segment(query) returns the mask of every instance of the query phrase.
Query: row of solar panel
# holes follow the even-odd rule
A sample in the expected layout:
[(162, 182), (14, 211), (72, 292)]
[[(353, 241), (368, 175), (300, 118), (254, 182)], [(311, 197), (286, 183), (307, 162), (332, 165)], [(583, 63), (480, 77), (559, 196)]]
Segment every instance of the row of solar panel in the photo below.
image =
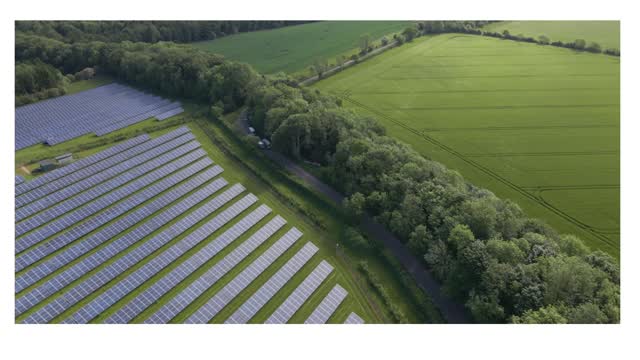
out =
[[(161, 98), (149, 95), (131, 88), (122, 85), (113, 84), (86, 91), (78, 94), (51, 99), (46, 103), (42, 104), (38, 103), (16, 109), (16, 114), (21, 118), (31, 125), (41, 119), (42, 116), (48, 114), (48, 119), (55, 120), (70, 121), (67, 119), (82, 118), (87, 116), (82, 112), (99, 111), (105, 112), (113, 110), (114, 105), (129, 106), (131, 109), (132, 105), (147, 106), (163, 101)], [(104, 89), (111, 88), (117, 88), (117, 91), (105, 92)], [(121, 112), (116, 114), (126, 114), (126, 112)]]
[[(189, 249), (206, 239), (229, 220), (216, 218), (215, 218), (190, 234), (180, 243), (176, 244), (156, 257), (82, 308), (72, 315), (76, 323), (86, 323), (141, 285), (158, 272), (176, 260)], [(205, 257), (212, 258), (272, 211), (266, 205), (262, 205), (237, 223), (202, 249), (200, 251)]]
[[(112, 206), (107, 212), (98, 214), (83, 222), (86, 218), (76, 217), (77, 221), (68, 224), (69, 231), (64, 232), (48, 241), (41, 246), (29, 250), (19, 255), (16, 261), (16, 270), (19, 271), (72, 242), (90, 233), (129, 211), (136, 206), (167, 190), (210, 165), (211, 161), (205, 158), (147, 188), (142, 192)], [(102, 203), (97, 205), (94, 208), (104, 209), (115, 202), (111, 197), (124, 198), (119, 194), (110, 194), (97, 200)], [(164, 176), (173, 169), (166, 167), (158, 169), (157, 178)], [(15, 246), (21, 245), (19, 249), (38, 244), (43, 241), (23, 245), (22, 238)], [(64, 221), (69, 217), (73, 218), (77, 215), (73, 213), (60, 219)], [(126, 187), (117, 190), (116, 192), (126, 192)], [(144, 215), (149, 216), (152, 211), (146, 210)], [(215, 167), (216, 172), (222, 172), (221, 168)], [(57, 220), (49, 225), (58, 226)], [(155, 181), (152, 177), (148, 182)], [(182, 158), (185, 162), (191, 160)], [(117, 228), (114, 232), (121, 230)]]
[(102, 136), (115, 131), (119, 130), (137, 123), (144, 120), (154, 117), (159, 120), (164, 120), (167, 113), (173, 113), (174, 115), (184, 111), (178, 102), (174, 102), (167, 105), (162, 106), (140, 114), (106, 126), (95, 131), (96, 136)]
[(37, 103), (16, 108), (16, 150), (40, 143), (45, 142), (51, 146), (89, 133), (97, 133), (101, 135), (114, 131), (155, 116), (162, 116), (181, 107), (180, 102), (173, 102), (118, 84), (110, 84), (76, 94), (64, 96)]
[(309, 241), (302, 249), (283, 266), (266, 282), (239, 308), (224, 322), (226, 323), (246, 323), (286, 284), (311, 258), (319, 249)]
[[(90, 204), (87, 209), (83, 208), (74, 211), (51, 222), (20, 238), (16, 242), (16, 252), (21, 252), (63, 231), (67, 230), (69, 226), (79, 223), (82, 223), (67, 236), (75, 239), (88, 233), (94, 229), (108, 222), (108, 217), (91, 217), (89, 222), (82, 222), (88, 218), (86, 216), (93, 216), (97, 211), (105, 209), (112, 205), (114, 200), (120, 199), (128, 195), (133, 191), (139, 190), (160, 178), (161, 178), (176, 170), (182, 164), (174, 162), (159, 169), (148, 175), (119, 188)], [(209, 158), (203, 158), (188, 168), (192, 173), (201, 170), (212, 163)], [(203, 150), (200, 150), (187, 155), (179, 160), (185, 163), (190, 163), (202, 157)], [(102, 192), (99, 187), (93, 189), (80, 195), (80, 197), (92, 199), (96, 197), (96, 192)], [(126, 175), (124, 180), (131, 180)]]
[[(221, 181), (212, 183), (183, 200), (177, 204), (150, 219), (145, 223), (120, 237), (94, 253), (78, 262), (42, 285), (34, 289), (16, 301), (16, 315), (22, 314), (55, 292), (59, 291), (72, 282), (78, 279), (94, 269), (108, 261), (169, 223), (176, 220), (180, 216), (188, 212), (228, 183), (221, 178)], [(240, 185), (235, 185), (225, 192), (226, 196), (232, 196), (241, 193), (245, 189)], [(186, 227), (195, 219), (179, 222)]]
[[(87, 279), (68, 290), (61, 296), (49, 302), (43, 307), (39, 309), (24, 320), (25, 323), (43, 323), (48, 322), (76, 303), (95, 291), (152, 253), (165, 245), (221, 207), (237, 195), (234, 191), (227, 191), (203, 205), (166, 229), (110, 264), (94, 274)], [(243, 210), (257, 200), (254, 195), (248, 195), (235, 204), (231, 211)], [(228, 213), (224, 218), (228, 218)]]
[(89, 186), (95, 185), (110, 178), (147, 161), (165, 152), (190, 141), (194, 140), (193, 134), (185, 134), (177, 138), (167, 141), (164, 139), (155, 139), (147, 143), (142, 144), (121, 154), (115, 156), (104, 161), (71, 174), (16, 197), (16, 206), (19, 217), (16, 219), (20, 220), (42, 209), (42, 205), (36, 205), (44, 202), (48, 197), (70, 188), (77, 189), (75, 193), (70, 192), (70, 194), (74, 194)]
[(273, 245), (248, 266), (236, 277), (229, 283), (219, 291), (207, 302), (192, 314), (185, 322), (188, 323), (207, 323), (221, 310), (254, 280), (270, 265), (297, 241), (303, 234), (295, 228), (293, 228)]
[[(20, 142), (44, 140), (54, 140), (56, 135), (65, 133), (60, 131), (66, 128), (67, 133), (79, 128), (99, 124), (100, 120), (104, 120), (105, 116), (113, 112), (120, 113), (131, 111), (132, 104), (143, 106), (160, 99), (120, 85), (112, 84), (73, 95), (52, 99), (43, 104), (34, 104), (16, 109), (16, 146)], [(102, 88), (114, 88), (118, 88), (111, 92), (105, 92)]]
[[(127, 98), (122, 102), (112, 105), (109, 110), (100, 112), (96, 114), (85, 114), (82, 118), (76, 119), (75, 123), (71, 125), (68, 131), (62, 132), (58, 128), (50, 130), (45, 139), (46, 144), (51, 145), (55, 145), (89, 133), (96, 133), (101, 132), (102, 135), (108, 133), (100, 130), (104, 128), (119, 124), (124, 121), (133, 118), (139, 118), (138, 122), (151, 117), (144, 115), (141, 119), (140, 116), (149, 113), (154, 114), (161, 108), (170, 103), (169, 100), (163, 100), (157, 97), (150, 97), (151, 104), (138, 104), (140, 103), (128, 104), (132, 98)], [(130, 123), (118, 128), (123, 128), (132, 124)], [(97, 116), (98, 121), (91, 122)]]
[[(65, 166), (46, 173), (30, 181), (21, 184), (17, 186), (15, 192), (17, 196), (23, 193), (49, 183), (64, 176), (112, 156), (149, 140), (151, 138), (146, 134), (144, 134), (125, 141), (100, 152), (74, 162)], [(187, 131), (186, 127), (179, 130)]]
[[(318, 249), (309, 242), (273, 276), (244, 304), (228, 319), (227, 323), (247, 322), (311, 257)], [(154, 264), (155, 259), (84, 307), (65, 322), (88, 322), (111, 305), (139, 286), (164, 267), (178, 256), (169, 249), (164, 254), (172, 254), (174, 258), (168, 259), (166, 264)], [(111, 317), (106, 321), (120, 323), (129, 321), (157, 299), (176, 285), (180, 280), (170, 276), (190, 268), (189, 273), (183, 274), (182, 279), (199, 266), (187, 261), (134, 300)], [(212, 299), (219, 311), (250, 283), (287, 248), (276, 244), (245, 270)], [(267, 214), (270, 210), (263, 206), (234, 226), (190, 259), (199, 259), (201, 263), (205, 262)], [(325, 299), (309, 318), (307, 322), (321, 323), (326, 321), (346, 295), (346, 291), (337, 286)], [(316, 278), (319, 271), (325, 270), (323, 280), (332, 268), (324, 261), (318, 267), (285, 302), (299, 294), (300, 289), (308, 289), (308, 279)], [(276, 217), (270, 224), (278, 224), (265, 234), (261, 231), (268, 229), (268, 225), (257, 233), (265, 240), (285, 223)], [(301, 234), (294, 229), (282, 238), (289, 239), (291, 245)], [(146, 306), (140, 306), (135, 300), (146, 299)], [(356, 315), (352, 314), (348, 320), (360, 319)], [(277, 251), (280, 247), (280, 252), (270, 256), (270, 251)], [(182, 308), (191, 302), (181, 302)], [(322, 281), (318, 281), (311, 293)], [(317, 318), (320, 312), (324, 317)], [(217, 266), (224, 264), (223, 259)], [(157, 295), (150, 298), (148, 294)], [(246, 243), (250, 243), (252, 239), (248, 239)], [(236, 251), (240, 251), (244, 248), (240, 247)], [(209, 234), (200, 234), (205, 237)], [(338, 292), (339, 298), (335, 299)], [(256, 218), (251, 220), (252, 215)], [(279, 308), (274, 315), (278, 314)], [(247, 255), (245, 251), (243, 258)]]
[[(152, 182), (158, 182), (137, 194), (132, 187), (116, 199), (111, 193), (82, 208), (86, 210), (102, 199), (112, 199), (102, 204), (113, 205), (108, 212), (85, 221), (89, 213), (79, 213), (76, 222), (66, 224), (70, 230), (25, 254), (32, 254), (36, 250), (42, 251), (33, 259), (17, 265), (18, 270), (23, 269), (114, 219), (166, 190), (172, 184), (177, 184), (211, 164), (210, 160), (198, 168), (187, 168), (165, 178), (169, 174), (187, 164), (182, 164), (172, 171), (161, 173), (163, 167), (147, 175), (158, 174), (153, 180), (149, 177), (145, 186)], [(240, 213), (241, 210), (224, 221), (224, 212), (187, 236), (180, 242), (169, 248), (87, 304), (62, 322), (81, 323), (90, 321), (166, 267)], [(263, 205), (217, 238), (109, 317), (105, 322), (118, 323), (129, 322), (216, 254), (269, 213), (268, 208)], [(16, 277), (16, 293), (22, 291), (105, 242), (120, 235), (128, 229), (150, 217), (155, 212), (143, 205), (138, 210), (101, 229), (87, 238)], [(138, 232), (143, 225), (127, 234), (139, 233), (130, 241), (124, 241), (125, 235), (29, 292), (16, 300), (16, 316), (23, 313), (123, 251), (156, 230)], [(186, 322), (208, 322), (290, 247), (302, 234), (295, 227), (245, 269), (189, 318)], [(308, 243), (269, 279), (239, 308), (227, 319), (226, 323), (246, 323), (309, 261), (317, 249), (313, 244)], [(40, 322), (37, 318), (54, 318), (98, 288), (135, 264), (124, 261), (106, 271), (100, 271), (28, 317), (24, 322)], [(196, 281), (198, 290), (205, 291), (284, 225), (285, 221), (281, 217), (276, 217), (223, 259), (198, 280), (205, 280), (207, 286), (201, 281)], [(323, 261), (298, 287), (266, 322), (286, 322), (331, 272), (332, 267)], [(154, 201), (156, 211), (179, 197), (220, 173), (219, 166), (207, 170), (184, 185), (183, 190), (170, 197), (171, 191)], [(307, 320), (309, 322), (321, 322), (323, 315), (327, 320), (346, 295), (346, 290), (340, 299), (336, 299), (335, 288)], [(209, 184), (209, 195), (227, 183), (222, 178)], [(352, 313), (344, 323), (361, 323), (362, 319)], [(92, 230), (83, 233), (77, 223), (94, 224)], [(284, 308), (292, 314), (282, 317), (285, 321), (273, 321)], [(147, 249), (131, 259), (143, 260), (149, 254)], [(191, 301), (181, 302), (179, 307), (183, 309), (198, 296), (194, 296)], [(194, 206), (193, 198), (180, 204)], [(86, 283), (93, 291), (77, 288)], [(106, 207), (91, 207), (95, 214)], [(193, 283), (176, 297), (192, 290)], [(90, 165), (86, 163), (76, 166), (76, 171)], [(53, 175), (56, 179), (74, 173), (68, 170), (66, 175)], [(95, 156), (96, 161), (105, 160), (107, 156)], [(174, 312), (165, 322), (170, 321), (180, 310)], [(278, 245), (286, 239), (290, 244), (286, 246)], [(166, 219), (157, 229), (172, 220)], [(163, 322), (153, 320), (153, 315), (146, 322)], [(245, 190), (236, 184), (235, 190)], [(125, 201), (117, 202), (134, 193)], [(299, 296), (306, 291), (309, 295)], [(170, 235), (178, 236), (181, 232)], [(293, 304), (296, 299), (300, 304)]]
[[(16, 293), (21, 291), (65, 265), (71, 262), (107, 241), (124, 233), (135, 225), (142, 222), (183, 196), (212, 179), (220, 173), (222, 169), (216, 166), (201, 173), (181, 185), (175, 187), (161, 196), (135, 210), (131, 207), (132, 212), (99, 230), (80, 243), (73, 245), (50, 259), (32, 268), (16, 278)], [(223, 179), (217, 179), (188, 199), (197, 203), (202, 200), (204, 196), (210, 196), (228, 183)], [(145, 190), (142, 194), (149, 199), (153, 196)], [(48, 251), (48, 246), (40, 248), (47, 253), (53, 253)], [(18, 260), (16, 267), (23, 266)]]
[(164, 120), (171, 117), (179, 114), (184, 112), (184, 109), (181, 107), (177, 107), (161, 114), (154, 116), (159, 120)]
[[(19, 239), (17, 251), (22, 251), (26, 248), (51, 236), (65, 229), (70, 225), (88, 218), (103, 209), (119, 201), (130, 194), (150, 185), (154, 182), (201, 158), (198, 163), (203, 167), (212, 163), (209, 158), (203, 158), (206, 154), (197, 144), (191, 143), (179, 149), (157, 158), (115, 178), (97, 187), (92, 188), (70, 199), (64, 200), (58, 204), (16, 225), (16, 236), (21, 235), (38, 227), (41, 227)], [(162, 165), (176, 156), (182, 156), (169, 164)], [(150, 171), (144, 175), (141, 171)]]
[[(141, 293), (111, 316), (105, 321), (108, 323), (125, 323), (129, 322), (152, 304), (156, 302), (158, 299), (201, 266), (205, 264), (213, 255), (209, 256), (208, 252), (205, 250), (198, 253), (186, 261), (180, 266), (153, 285), (145, 291)], [(260, 245), (286, 224), (285, 220), (279, 216), (277, 216), (261, 228), (209, 270), (206, 274), (200, 277), (200, 279), (206, 279), (212, 284), (220, 278)], [(194, 287), (200, 289), (208, 289), (203, 285), (201, 280), (194, 282), (201, 286)]]

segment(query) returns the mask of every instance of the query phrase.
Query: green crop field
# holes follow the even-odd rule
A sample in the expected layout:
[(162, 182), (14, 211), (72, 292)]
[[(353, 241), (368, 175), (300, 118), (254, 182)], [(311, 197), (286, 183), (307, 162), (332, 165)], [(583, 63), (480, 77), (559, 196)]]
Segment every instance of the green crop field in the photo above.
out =
[(578, 39), (583, 39), (588, 42), (596, 42), (600, 44), (603, 49), (610, 48), (615, 48), (620, 49), (620, 21), (505, 21), (487, 25), (482, 29), (487, 31), (500, 32), (507, 30), (513, 35), (522, 34), (526, 36), (537, 37), (541, 35), (546, 35), (553, 41), (558, 41), (569, 42)]
[(620, 92), (620, 58), (574, 51), (562, 48), (469, 35), (446, 34), (429, 38), (423, 37), (317, 83), (316, 87), (341, 96), (349, 106), (376, 116), (386, 126), (388, 133), (411, 145), (424, 156), (435, 159), (460, 172), (473, 184), (488, 188), (501, 197), (514, 200), (531, 216), (543, 219), (563, 233), (576, 233), (590, 246), (619, 256)]
[(194, 43), (196, 47), (212, 52), (221, 54), (228, 58), (248, 63), (262, 73), (275, 73), (281, 71), (289, 73), (300, 71), (313, 64), (317, 60), (333, 60), (336, 56), (350, 52), (358, 47), (358, 41), (361, 35), (368, 33), (372, 39), (378, 39), (385, 35), (400, 31), (411, 23), (407, 21), (326, 21), (286, 27), (272, 30), (243, 33), (214, 40)]

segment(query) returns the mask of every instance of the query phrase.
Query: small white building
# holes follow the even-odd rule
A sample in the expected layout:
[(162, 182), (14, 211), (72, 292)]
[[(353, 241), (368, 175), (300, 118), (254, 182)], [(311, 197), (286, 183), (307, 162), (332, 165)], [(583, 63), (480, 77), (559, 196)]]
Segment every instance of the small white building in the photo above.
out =
[(56, 162), (60, 165), (64, 165), (73, 162), (73, 156), (71, 153), (68, 153), (55, 157)]

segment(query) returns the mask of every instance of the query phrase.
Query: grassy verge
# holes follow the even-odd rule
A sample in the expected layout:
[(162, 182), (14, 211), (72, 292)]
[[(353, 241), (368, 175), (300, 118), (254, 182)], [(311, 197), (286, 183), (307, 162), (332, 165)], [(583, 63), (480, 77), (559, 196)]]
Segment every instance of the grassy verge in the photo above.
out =
[(114, 81), (111, 77), (105, 76), (95, 76), (94, 78), (86, 80), (79, 80), (72, 83), (68, 85), (66, 95), (70, 95), (87, 90), (112, 83)]

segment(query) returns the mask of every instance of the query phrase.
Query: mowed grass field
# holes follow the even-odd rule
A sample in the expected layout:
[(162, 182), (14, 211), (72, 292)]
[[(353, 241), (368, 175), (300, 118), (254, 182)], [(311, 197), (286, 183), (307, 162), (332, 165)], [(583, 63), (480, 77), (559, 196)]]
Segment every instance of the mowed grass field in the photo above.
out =
[(583, 39), (588, 42), (594, 41), (600, 44), (604, 49), (609, 48), (615, 48), (620, 49), (620, 21), (502, 21), (484, 26), (483, 30), (487, 31), (500, 32), (507, 30), (513, 35), (521, 34), (536, 38), (541, 35), (545, 35), (553, 41), (558, 41), (569, 42), (578, 39)]
[(361, 35), (368, 33), (373, 41), (387, 34), (401, 31), (412, 22), (405, 21), (323, 21), (269, 30), (237, 34), (210, 41), (198, 42), (191, 44), (206, 51), (221, 54), (230, 59), (248, 63), (261, 73), (275, 73), (281, 71), (291, 73), (303, 70), (318, 60), (334, 60), (337, 56), (350, 52), (358, 47), (358, 41)]
[(568, 49), (469, 35), (445, 34), (429, 38), (423, 37), (317, 83), (316, 87), (343, 97), (347, 106), (376, 116), (388, 128), (388, 133), (409, 144), (424, 156), (435, 159), (460, 172), (472, 183), (490, 189), (500, 197), (515, 200), (530, 216), (543, 219), (562, 233), (574, 233), (584, 239), (589, 246), (619, 257), (620, 157), (619, 121), (620, 111), (620, 58), (573, 51)]

